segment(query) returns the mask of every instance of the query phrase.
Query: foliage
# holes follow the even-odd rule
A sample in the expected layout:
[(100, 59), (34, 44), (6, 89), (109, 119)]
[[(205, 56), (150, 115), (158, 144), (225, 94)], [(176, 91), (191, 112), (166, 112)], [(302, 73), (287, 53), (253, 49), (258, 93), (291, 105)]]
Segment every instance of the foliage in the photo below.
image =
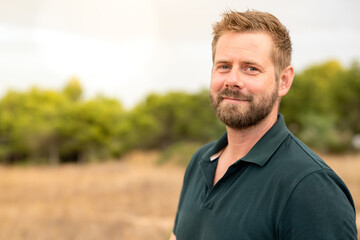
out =
[[(80, 96), (68, 95), (66, 91), (60, 92), (32, 88), (29, 92), (20, 93), (20, 92), (9, 91), (5, 97), (0, 101), (0, 161), (7, 163), (23, 161), (41, 161), (48, 158), (48, 162), (54, 164), (66, 161), (85, 161), (98, 156), (109, 156), (117, 151), (114, 143), (118, 136), (114, 136), (111, 128), (120, 121), (123, 113), (123, 109), (117, 100), (98, 97), (92, 100), (85, 102), (78, 102)], [(83, 91), (77, 90), (78, 93)]]
[(204, 91), (194, 94), (189, 94), (181, 92), (171, 92), (165, 95), (151, 94), (142, 102), (129, 111), (125, 111), (119, 101), (101, 96), (84, 101), (81, 97), (82, 89), (76, 78), (70, 80), (61, 91), (53, 91), (34, 88), (26, 92), (9, 91), (0, 102), (0, 162), (7, 163), (30, 162), (46, 162), (53, 164), (72, 161), (83, 162), (109, 158), (115, 158), (134, 149), (145, 149), (164, 148), (180, 141), (189, 141), (206, 142), (220, 135), (224, 128), (217, 120), (209, 105), (208, 93)]
[(354, 62), (349, 70), (340, 72), (336, 79), (339, 80), (334, 82), (333, 91), (334, 100), (337, 104), (336, 114), (341, 117), (341, 121), (339, 121), (339, 128), (344, 130), (349, 129), (354, 133), (360, 133), (360, 66), (358, 62)]
[(58, 146), (59, 138), (58, 132), (61, 124), (62, 114), (58, 109), (66, 109), (69, 103), (67, 98), (60, 94), (54, 91), (48, 91), (40, 90), (36, 88), (32, 88), (29, 92), (21, 93), (11, 91), (0, 101), (0, 134), (1, 138), (0, 143), (0, 159), (7, 162), (13, 162), (27, 158), (41, 158), (47, 155), (51, 161), (57, 161), (55, 156), (53, 155)]
[(63, 91), (64, 95), (65, 95), (70, 99), (74, 101), (75, 101), (79, 100), (82, 94), (82, 88), (78, 78), (74, 77), (67, 83), (68, 84), (64, 87)]
[(152, 132), (152, 141), (143, 144), (144, 147), (166, 147), (178, 141), (200, 141), (204, 142), (217, 137), (225, 129), (218, 120), (210, 107), (210, 103), (207, 91), (202, 91), (196, 94), (189, 94), (181, 92), (171, 92), (164, 95), (150, 94), (135, 110), (147, 116), (151, 116), (157, 124), (156, 131)]
[(61, 128), (60, 134), (64, 142), (62, 146), (61, 153), (65, 161), (68, 160), (76, 159), (81, 162), (98, 158), (106, 158), (118, 154), (120, 145), (118, 137), (113, 130), (113, 127), (118, 124), (118, 122), (122, 120), (124, 114), (124, 110), (118, 101), (114, 99), (109, 99), (100, 96), (86, 102), (75, 104), (66, 112), (65, 121)]
[(351, 149), (351, 139), (360, 132), (360, 70), (359, 65), (355, 62), (350, 69), (345, 69), (336, 61), (329, 61), (322, 64), (311, 66), (300, 74), (296, 75), (290, 92), (283, 98), (280, 110), (284, 115), (290, 130), (307, 144), (321, 151), (330, 152), (339, 152)]
[[(208, 91), (203, 90), (196, 93), (170, 92), (163, 94), (152, 93), (130, 110), (125, 110), (118, 100), (100, 96), (86, 100), (82, 98), (82, 88), (77, 78), (72, 78), (61, 91), (45, 90), (34, 87), (25, 92), (9, 91), (0, 101), (0, 163), (45, 162), (54, 164), (71, 161), (80, 162), (111, 158), (116, 158), (134, 149), (163, 149), (162, 161), (169, 159), (176, 162), (185, 162), (198, 146), (219, 137), (226, 128), (219, 122), (210, 106)], [(310, 146), (322, 151), (337, 152), (351, 150), (351, 139), (360, 132), (360, 65), (355, 61), (350, 68), (343, 68), (337, 61), (329, 61), (324, 63), (311, 66), (295, 76), (294, 82), (291, 90), (282, 100), (280, 111), (284, 114), (288, 126), (292, 132)]]

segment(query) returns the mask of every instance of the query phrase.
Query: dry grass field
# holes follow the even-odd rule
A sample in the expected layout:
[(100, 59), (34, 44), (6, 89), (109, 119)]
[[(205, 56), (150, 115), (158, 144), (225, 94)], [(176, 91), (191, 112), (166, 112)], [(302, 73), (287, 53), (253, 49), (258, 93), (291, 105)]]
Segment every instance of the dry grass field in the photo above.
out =
[[(172, 227), (183, 176), (184, 168), (168, 164), (160, 166), (153, 163), (158, 157), (158, 153), (133, 153), (122, 161), (79, 165), (68, 165), (53, 167), (40, 166), (36, 167), (0, 167), (0, 239), (13, 240), (27, 239), (36, 240), (69, 240), (118, 239), (133, 240), (137, 239), (158, 240), (167, 239)], [(358, 209), (360, 209), (360, 155), (355, 156), (348, 155), (340, 157), (325, 156), (329, 165), (333, 167), (348, 185), (352, 193)]]

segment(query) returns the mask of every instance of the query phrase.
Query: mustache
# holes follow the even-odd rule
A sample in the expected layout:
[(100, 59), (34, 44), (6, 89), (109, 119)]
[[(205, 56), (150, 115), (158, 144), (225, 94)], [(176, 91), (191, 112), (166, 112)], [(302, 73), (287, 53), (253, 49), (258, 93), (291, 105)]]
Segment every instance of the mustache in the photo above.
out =
[(245, 94), (237, 90), (234, 90), (226, 88), (219, 92), (218, 97), (218, 102), (222, 101), (225, 98), (230, 98), (243, 101), (251, 101), (253, 100), (253, 96), (250, 94)]

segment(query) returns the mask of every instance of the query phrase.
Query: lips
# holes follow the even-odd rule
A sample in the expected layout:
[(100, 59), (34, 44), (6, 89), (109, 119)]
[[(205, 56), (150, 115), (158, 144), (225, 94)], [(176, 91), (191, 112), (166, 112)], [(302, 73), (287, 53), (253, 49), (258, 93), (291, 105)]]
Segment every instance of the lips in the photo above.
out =
[(219, 94), (219, 99), (220, 101), (224, 100), (241, 101), (252, 101), (253, 97), (252, 95), (243, 95), (245, 94), (238, 92), (234, 92), (236, 93), (226, 94)]
[(226, 96), (221, 96), (221, 100), (225, 100), (238, 101), (249, 101), (252, 99), (243, 97), (241, 98), (237, 98)]
[(226, 88), (219, 92), (218, 98), (219, 102), (225, 99), (235, 101), (252, 101), (253, 97), (251, 94), (246, 95), (243, 93), (237, 90), (234, 90)]

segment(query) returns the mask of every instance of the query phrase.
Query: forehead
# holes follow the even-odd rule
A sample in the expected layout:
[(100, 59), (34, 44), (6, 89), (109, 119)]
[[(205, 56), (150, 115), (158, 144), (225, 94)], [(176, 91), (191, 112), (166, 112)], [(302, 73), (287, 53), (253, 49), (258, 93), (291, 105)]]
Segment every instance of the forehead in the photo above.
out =
[(269, 34), (261, 32), (247, 32), (243, 33), (235, 32), (229, 32), (222, 35), (219, 39), (216, 46), (215, 59), (231, 57), (232, 58), (244, 58), (248, 57), (265, 59), (267, 58), (271, 58), (271, 55), (273, 47), (273, 42), (272, 38)]

